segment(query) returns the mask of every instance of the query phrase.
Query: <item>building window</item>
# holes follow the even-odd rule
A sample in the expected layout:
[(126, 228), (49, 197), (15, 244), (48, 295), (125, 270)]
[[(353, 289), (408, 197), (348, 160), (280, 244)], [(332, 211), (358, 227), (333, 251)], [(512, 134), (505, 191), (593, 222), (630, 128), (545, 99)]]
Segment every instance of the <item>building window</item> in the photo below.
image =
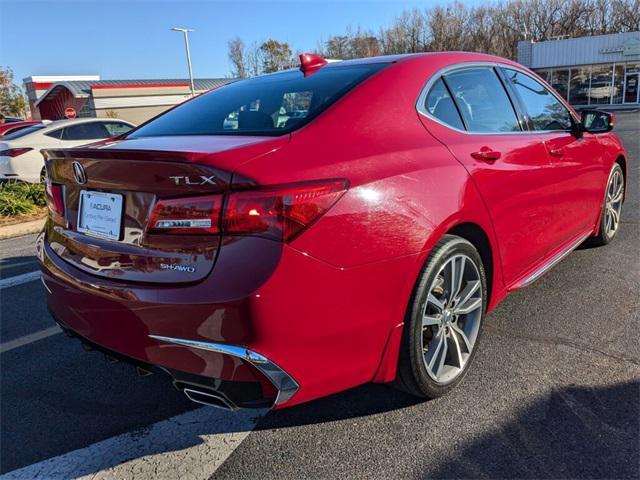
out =
[(588, 96), (590, 105), (601, 104), (609, 104), (611, 100), (613, 83), (613, 65), (610, 64), (606, 65), (601, 65), (593, 66), (591, 70), (591, 79)]
[(622, 104), (624, 86), (625, 68), (625, 64), (616, 64), (614, 68), (614, 75), (612, 91), (612, 96), (611, 100), (612, 104)]
[(551, 84), (551, 75), (552, 71), (550, 70), (537, 70), (536, 73), (543, 79), (548, 83)]
[(551, 73), (551, 79), (550, 83), (553, 88), (566, 100), (568, 99), (569, 83), (569, 69), (562, 69), (560, 70), (553, 70)]
[(639, 101), (640, 66), (640, 63), (627, 63), (624, 82), (624, 90), (623, 103), (638, 103)]
[(573, 105), (588, 105), (589, 101), (590, 73), (591, 67), (589, 66), (572, 68), (569, 87), (569, 102)]

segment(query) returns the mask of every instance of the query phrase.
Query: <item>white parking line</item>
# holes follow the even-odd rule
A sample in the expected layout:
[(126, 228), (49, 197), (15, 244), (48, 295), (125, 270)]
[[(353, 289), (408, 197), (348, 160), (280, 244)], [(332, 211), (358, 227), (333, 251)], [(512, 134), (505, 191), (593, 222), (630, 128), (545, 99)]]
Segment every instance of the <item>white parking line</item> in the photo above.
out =
[(42, 272), (38, 271), (30, 272), (6, 278), (0, 280), (0, 290), (2, 289), (11, 287), (34, 281), (40, 278)]
[(43, 339), (57, 334), (63, 332), (57, 325), (31, 334), (29, 334), (0, 344), (0, 353), (4, 353), (9, 351), (23, 346)]
[(204, 407), (176, 416), (147, 427), (111, 438), (94, 444), (2, 475), (0, 479), (5, 480), (44, 478), (52, 480), (59, 479), (137, 479), (208, 479), (240, 444), (267, 410), (242, 410), (235, 412), (228, 412), (211, 407)]

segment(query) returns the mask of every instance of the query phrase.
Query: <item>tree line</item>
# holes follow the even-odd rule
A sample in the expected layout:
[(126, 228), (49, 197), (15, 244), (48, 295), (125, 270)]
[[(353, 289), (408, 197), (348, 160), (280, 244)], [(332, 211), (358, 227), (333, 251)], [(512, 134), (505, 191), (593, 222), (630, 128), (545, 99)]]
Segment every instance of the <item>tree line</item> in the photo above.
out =
[[(342, 34), (329, 36), (326, 41), (320, 41), (314, 53), (333, 59), (347, 59), (380, 55), (440, 51), (472, 51), (488, 53), (516, 60), (517, 42), (521, 40), (541, 41), (640, 30), (640, 0), (499, 0), (476, 6), (468, 6), (459, 1), (423, 10), (416, 9), (406, 10), (392, 20), (389, 26), (381, 28), (377, 32), (359, 27), (355, 29), (349, 28)], [(278, 71), (298, 64), (297, 55), (289, 44), (272, 39), (247, 45), (238, 37), (228, 42), (228, 51), (232, 76), (242, 78)]]

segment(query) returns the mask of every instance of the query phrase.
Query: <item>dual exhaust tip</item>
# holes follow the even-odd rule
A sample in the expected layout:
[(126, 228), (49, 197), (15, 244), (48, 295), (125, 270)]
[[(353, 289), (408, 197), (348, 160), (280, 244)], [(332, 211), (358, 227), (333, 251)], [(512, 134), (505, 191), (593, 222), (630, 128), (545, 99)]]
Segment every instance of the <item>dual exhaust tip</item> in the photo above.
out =
[[(213, 407), (229, 411), (235, 411), (240, 408), (227, 398), (221, 393), (211, 390), (199, 387), (195, 385), (174, 381), (174, 386), (185, 394), (187, 398), (194, 402)], [(151, 375), (153, 372), (139, 365), (135, 365), (136, 372), (139, 376), (144, 377)], [(105, 361), (110, 364), (117, 363), (120, 359), (108, 353), (103, 352)], [(97, 349), (93, 345), (85, 341), (81, 341), (82, 348), (86, 351), (92, 351)], [(63, 330), (69, 337), (75, 337), (76, 335), (64, 327)]]
[(179, 385), (176, 385), (191, 401), (205, 405), (229, 411), (235, 411), (239, 408), (223, 395), (213, 391), (201, 389), (194, 386), (186, 386), (181, 388)]

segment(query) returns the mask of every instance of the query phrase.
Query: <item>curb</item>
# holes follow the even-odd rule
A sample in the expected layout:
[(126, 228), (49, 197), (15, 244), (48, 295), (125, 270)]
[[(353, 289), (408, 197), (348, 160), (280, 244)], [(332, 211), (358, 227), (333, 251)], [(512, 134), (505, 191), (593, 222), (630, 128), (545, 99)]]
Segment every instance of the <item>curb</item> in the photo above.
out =
[(25, 235), (39, 232), (45, 224), (46, 218), (41, 219), (8, 226), (0, 227), (0, 239), (6, 239)]

